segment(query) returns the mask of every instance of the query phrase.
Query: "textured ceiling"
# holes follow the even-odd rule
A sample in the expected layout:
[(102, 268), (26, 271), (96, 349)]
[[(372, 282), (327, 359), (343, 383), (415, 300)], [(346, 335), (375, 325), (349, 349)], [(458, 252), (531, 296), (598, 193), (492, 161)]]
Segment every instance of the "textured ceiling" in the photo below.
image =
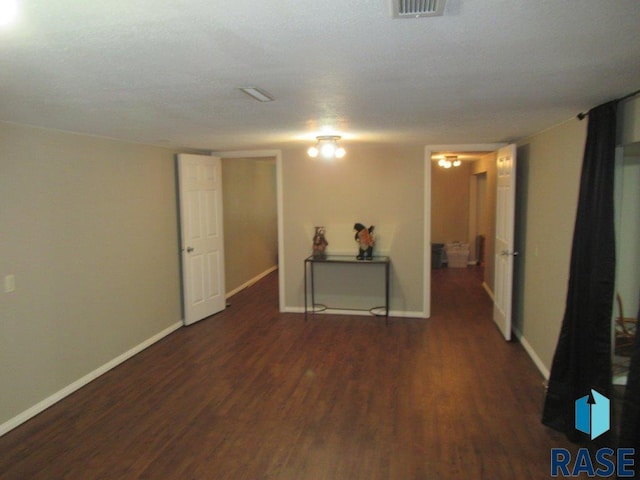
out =
[[(345, 135), (345, 143), (361, 141), (424, 144), (491, 143), (518, 139), (569, 119), (579, 112), (640, 88), (640, 3), (636, 0), (448, 0), (443, 17), (393, 20), (388, 0), (330, 0), (316, 1), (270, 0), (111, 0), (107, 2), (72, 0), (22, 0), (19, 22), (0, 29), (0, 121), (41, 126), (164, 146), (221, 150), (286, 147), (312, 138), (326, 129)], [(270, 103), (258, 103), (236, 88), (251, 85), (264, 89), (277, 99)]]

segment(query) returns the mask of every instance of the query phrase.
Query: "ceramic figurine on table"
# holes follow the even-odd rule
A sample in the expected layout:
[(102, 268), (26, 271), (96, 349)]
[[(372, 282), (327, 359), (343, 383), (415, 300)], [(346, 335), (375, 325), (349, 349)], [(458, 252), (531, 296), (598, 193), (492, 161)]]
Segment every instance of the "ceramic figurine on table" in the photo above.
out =
[(328, 242), (325, 237), (325, 228), (322, 226), (315, 226), (315, 233), (313, 239), (312, 254), (314, 258), (325, 258), (327, 253), (325, 253)]
[(355, 223), (354, 228), (355, 232), (356, 230), (355, 239), (358, 242), (359, 248), (358, 254), (356, 258), (359, 260), (372, 260), (373, 254), (373, 248), (375, 245), (375, 239), (373, 235), (374, 225), (367, 228), (361, 223)]

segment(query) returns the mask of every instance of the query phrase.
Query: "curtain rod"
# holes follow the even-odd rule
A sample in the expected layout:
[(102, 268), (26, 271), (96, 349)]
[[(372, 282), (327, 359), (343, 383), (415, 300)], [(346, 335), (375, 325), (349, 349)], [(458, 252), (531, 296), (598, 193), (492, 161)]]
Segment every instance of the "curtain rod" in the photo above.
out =
[[(616, 102), (620, 102), (637, 95), (640, 94), (640, 90), (635, 91), (615, 100)], [(580, 121), (587, 117), (588, 116), (588, 112), (581, 112), (576, 116)]]

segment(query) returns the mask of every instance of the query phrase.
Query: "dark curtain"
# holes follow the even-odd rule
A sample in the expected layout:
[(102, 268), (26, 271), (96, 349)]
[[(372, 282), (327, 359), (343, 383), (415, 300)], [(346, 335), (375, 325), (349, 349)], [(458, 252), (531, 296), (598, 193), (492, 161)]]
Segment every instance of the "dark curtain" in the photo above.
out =
[[(626, 388), (623, 402), (619, 440), (619, 447), (630, 448), (635, 448), (634, 464), (636, 468), (636, 479), (640, 478), (640, 442), (640, 337), (636, 334), (633, 352), (631, 357)], [(640, 319), (640, 310), (636, 317)]]
[[(575, 430), (574, 401), (588, 394), (592, 388), (611, 399), (612, 385), (611, 360), (611, 324), (615, 274), (614, 193), (615, 148), (617, 100), (593, 108), (588, 115), (588, 130), (581, 176), (579, 197), (573, 239), (566, 306), (560, 334), (552, 364), (542, 421), (546, 425), (562, 432), (573, 442), (583, 442), (587, 437)], [(611, 445), (611, 432), (595, 439), (597, 444)]]

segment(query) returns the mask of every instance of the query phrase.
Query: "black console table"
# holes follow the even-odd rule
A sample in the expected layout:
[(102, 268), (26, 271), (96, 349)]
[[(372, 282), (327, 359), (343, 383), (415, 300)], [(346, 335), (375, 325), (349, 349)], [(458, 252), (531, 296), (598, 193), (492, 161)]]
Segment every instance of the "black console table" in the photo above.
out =
[[(335, 264), (360, 266), (364, 268), (374, 265), (384, 265), (385, 296), (385, 302), (383, 306), (379, 306), (366, 310), (345, 308), (342, 310), (367, 311), (376, 316), (384, 316), (386, 325), (388, 325), (389, 311), (389, 287), (390, 265), (390, 258), (386, 256), (375, 256), (369, 260), (358, 260), (355, 256), (349, 255), (327, 255), (323, 257), (315, 257), (311, 256), (305, 259), (304, 264), (304, 291), (305, 303), (304, 312), (306, 321), (309, 310), (312, 313), (333, 309), (331, 307), (321, 304), (316, 304), (315, 299), (314, 265), (319, 264)], [(311, 303), (308, 302), (308, 296), (309, 290), (311, 297)], [(381, 310), (385, 313), (376, 313)], [(308, 287), (308, 280), (310, 283), (310, 289)]]

